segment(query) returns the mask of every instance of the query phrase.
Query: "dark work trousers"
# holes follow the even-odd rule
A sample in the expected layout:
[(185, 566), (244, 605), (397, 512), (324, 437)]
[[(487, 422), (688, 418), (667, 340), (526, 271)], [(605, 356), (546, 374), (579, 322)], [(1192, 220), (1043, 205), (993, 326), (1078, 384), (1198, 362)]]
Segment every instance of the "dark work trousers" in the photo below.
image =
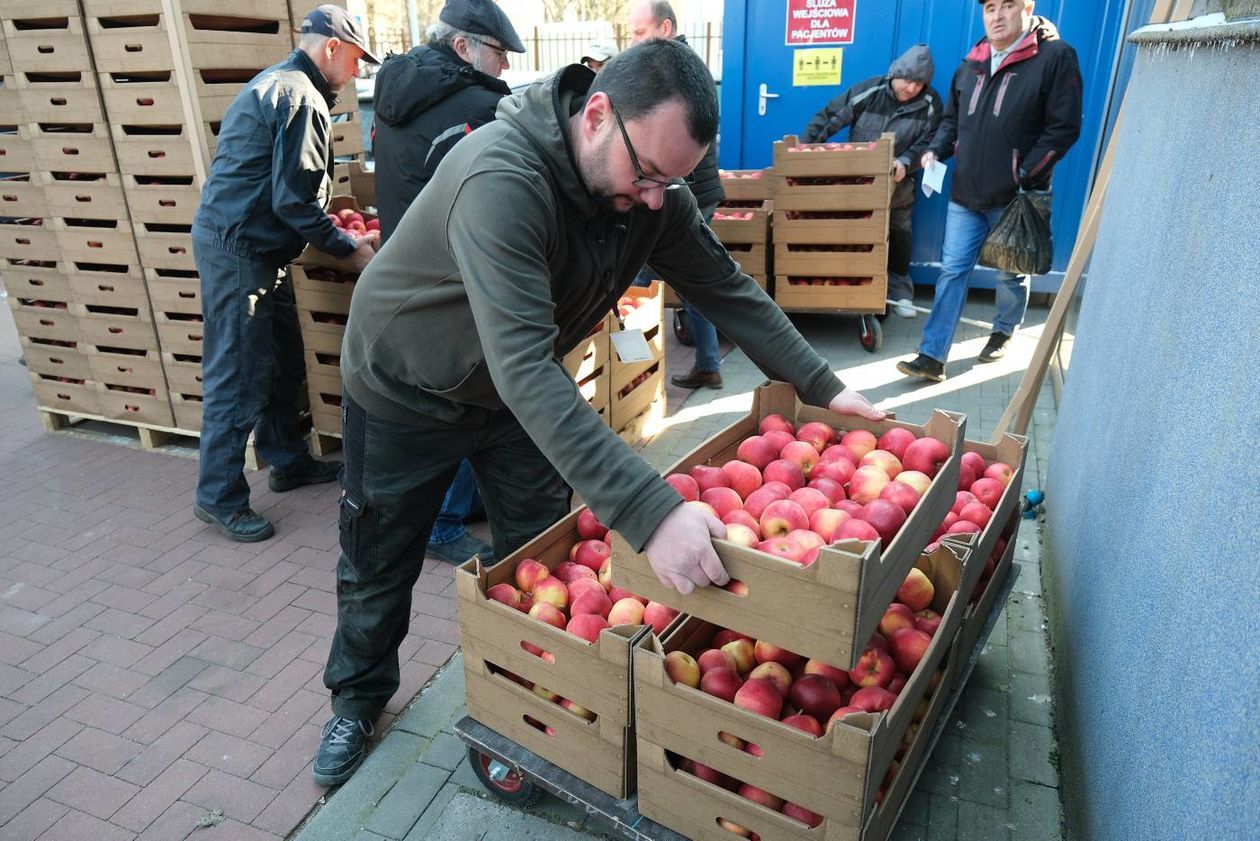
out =
[(431, 530), (461, 459), (469, 459), (482, 494), (493, 537), (495, 557), (502, 559), (566, 515), (570, 511), (571, 490), (509, 411), (485, 411), (477, 421), (458, 426), (434, 420), (412, 423), (394, 422), (369, 413), (347, 396), (343, 397), (343, 492), (340, 505), (340, 542), (342, 551), (337, 568), (338, 622), (324, 675), (324, 683), (331, 691), (333, 713), (352, 719), (375, 720), (400, 685), (398, 649), (408, 631), (412, 590), (420, 573)]
[(298, 399), (306, 377), (303, 350), (291, 282), (285, 278), (283, 268), (249, 260), (203, 241), (194, 241), (194, 256), (200, 279), (204, 319), (202, 372), (204, 391), (197, 506), (221, 518), (249, 507), (249, 487), (243, 473), (246, 442), (252, 429), (259, 457), (282, 471), (310, 456), (298, 424)]
[(889, 258), (888, 265), (889, 273), (887, 298), (894, 301), (904, 299), (913, 299), (913, 283), (909, 275), (911, 258), (913, 204), (905, 207), (893, 207), (890, 211), (889, 242)]

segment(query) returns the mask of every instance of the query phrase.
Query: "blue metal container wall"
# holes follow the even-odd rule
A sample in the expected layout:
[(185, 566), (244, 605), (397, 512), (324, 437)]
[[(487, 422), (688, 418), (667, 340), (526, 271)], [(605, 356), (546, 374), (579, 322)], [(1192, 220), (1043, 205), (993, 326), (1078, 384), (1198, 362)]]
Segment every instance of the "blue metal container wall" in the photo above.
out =
[[(764, 167), (770, 164), (773, 150), (764, 138), (768, 118), (777, 134), (799, 133), (815, 112), (839, 92), (868, 77), (884, 74), (895, 57), (914, 43), (928, 43), (937, 65), (933, 86), (946, 97), (954, 71), (969, 48), (984, 36), (980, 4), (974, 0), (856, 0), (854, 44), (844, 47), (841, 87), (791, 88), (791, 48), (783, 46), (788, 0), (728, 0), (725, 4), (721, 163), (726, 168)], [(1034, 10), (1057, 24), (1063, 37), (1079, 54), (1084, 86), (1082, 137), (1056, 170), (1052, 226), (1055, 239), (1054, 273), (1034, 281), (1034, 288), (1045, 292), (1057, 289), (1068, 261), (1105, 135), (1114, 120), (1113, 90), (1121, 90), (1132, 57), (1128, 55), (1117, 80), (1123, 35), (1145, 23), (1155, 0), (1041, 0)], [(914, 276), (918, 283), (933, 283), (937, 274), (946, 208), (944, 196), (926, 199), (920, 195), (915, 214)], [(786, 95), (768, 105), (766, 118), (757, 116), (759, 85)], [(992, 272), (977, 271), (972, 286), (992, 287)]]

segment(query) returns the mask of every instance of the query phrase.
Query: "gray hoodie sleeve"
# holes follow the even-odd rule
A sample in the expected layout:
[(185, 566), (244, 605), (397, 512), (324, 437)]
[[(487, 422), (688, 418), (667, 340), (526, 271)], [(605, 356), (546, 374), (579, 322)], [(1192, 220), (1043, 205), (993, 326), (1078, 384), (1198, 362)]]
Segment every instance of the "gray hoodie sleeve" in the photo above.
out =
[(604, 522), (616, 529), (637, 549), (641, 549), (664, 516), (682, 501), (677, 492), (608, 428), (582, 397), (572, 377), (554, 357), (556, 335), (547, 253), (555, 232), (546, 220), (555, 219), (558, 210), (530, 181), (530, 176), (516, 170), (476, 173), (462, 184), (447, 219), (448, 244), (460, 271), (490, 376), (502, 401), (544, 455)]

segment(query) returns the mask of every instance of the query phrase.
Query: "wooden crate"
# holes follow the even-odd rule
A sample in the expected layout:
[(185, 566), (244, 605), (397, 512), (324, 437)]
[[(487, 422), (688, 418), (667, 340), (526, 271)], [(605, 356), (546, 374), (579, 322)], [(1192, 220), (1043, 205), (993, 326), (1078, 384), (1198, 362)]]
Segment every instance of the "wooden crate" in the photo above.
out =
[(43, 218), (47, 216), (52, 216), (44, 189), (44, 180), (39, 172), (34, 173), (10, 174), (0, 179), (0, 217), (10, 218), (27, 217)]
[(775, 141), (773, 148), (773, 171), (776, 178), (803, 177), (891, 176), (896, 135), (886, 132), (876, 141), (868, 143), (823, 143), (811, 144), (801, 143), (795, 135), (786, 135), (782, 141)]
[(92, 380), (68, 378), (31, 372), (32, 387), (34, 392), (37, 406), (59, 412), (72, 414), (99, 415), (101, 407), (100, 392)]
[(108, 307), (135, 307), (149, 308), (144, 279), (138, 268), (120, 266), (107, 268), (88, 264), (70, 265), (67, 270), (68, 283), (73, 294), (72, 300), (78, 304)]
[(169, 313), (158, 311), (153, 314), (161, 351), (166, 353), (201, 358), (204, 350), (204, 325), (201, 317), (180, 313)]
[(12, 224), (0, 219), (0, 258), (46, 262), (51, 261), (56, 262), (59, 258), (59, 249), (54, 228), (41, 219), (25, 219)]
[(54, 220), (57, 240), (61, 256), (68, 261), (125, 266), (139, 265), (139, 259), (131, 225), (125, 215), (119, 219), (82, 219), (58, 218)]
[(179, 176), (140, 176), (128, 173), (122, 175), (122, 187), (134, 223), (149, 223), (191, 225), (200, 201), (200, 189), (193, 175)]
[(139, 251), (139, 262), (147, 269), (159, 269), (197, 271), (194, 259), (190, 225), (169, 225), (157, 223), (144, 222), (137, 225), (136, 241)]
[(765, 289), (765, 280), (769, 267), (768, 257), (769, 249), (765, 243), (759, 244), (747, 244), (733, 243), (727, 245), (728, 253), (739, 264), (742, 271), (754, 277), (754, 279), (760, 278), (759, 284)]
[(86, 380), (92, 378), (91, 367), (88, 357), (79, 349), (79, 345), (73, 342), (57, 343), (21, 336), (23, 354), (28, 372), (76, 380)]
[(779, 274), (777, 268), (772, 298), (786, 311), (810, 311), (840, 313), (880, 313), (885, 311), (887, 296), (887, 277), (886, 272), (866, 277), (833, 278), (825, 282), (804, 283), (801, 277)]
[(109, 122), (129, 125), (178, 125), (186, 119), (184, 100), (176, 77), (170, 69), (143, 73), (100, 72), (100, 88)]
[(732, 244), (766, 244), (769, 240), (769, 227), (773, 206), (769, 200), (764, 200), (756, 207), (719, 205), (710, 227), (721, 242), (728, 247)]
[(113, 172), (97, 173), (76, 172), (70, 173), (42, 173), (44, 194), (47, 202), (50, 216), (57, 217), (124, 220), (128, 218), (127, 208), (118, 174)]
[(885, 241), (888, 235), (889, 211), (885, 208), (864, 210), (832, 210), (810, 211), (776, 209), (773, 214), (773, 234), (775, 246), (786, 243), (824, 244), (872, 243)]
[[(34, 149), (30, 142), (28, 129), (22, 124), (15, 127), (6, 121), (0, 132), (0, 171), (15, 173), (29, 173), (39, 169), (36, 159)], [(7, 111), (9, 115), (15, 111)]]
[(75, 305), (82, 309), (80, 316), (80, 330), (84, 341), (89, 345), (140, 350), (159, 350), (159, 345), (148, 301), (136, 301), (136, 306), (84, 304)]
[(194, 432), (200, 432), (201, 426), (203, 397), (199, 394), (187, 394), (170, 391), (170, 401), (175, 427), (179, 429)]
[(20, 122), (39, 123), (102, 123), (105, 119), (95, 78), (88, 67), (80, 68), (60, 68), (60, 72), (37, 71), (19, 72), (12, 77), (19, 100)]
[[(717, 587), (700, 588), (686, 597), (660, 583), (643, 554), (634, 552), (618, 533), (613, 534), (613, 583), (689, 614), (785, 645), (781, 640), (793, 639), (792, 651), (850, 669), (896, 591), (954, 501), (966, 422), (962, 415), (936, 410), (926, 424), (916, 425), (890, 420), (874, 423), (846, 415), (845, 428), (867, 430), (878, 436), (896, 426), (910, 430), (918, 437), (933, 437), (949, 446), (950, 455), (889, 545), (852, 541), (821, 549), (816, 563), (806, 566), (722, 541), (713, 543), (732, 578), (745, 583), (748, 593), (740, 596)], [(694, 449), (665, 473), (685, 472), (700, 464), (719, 466), (735, 458), (740, 441), (756, 433), (762, 418), (778, 412), (797, 426), (814, 420), (834, 427), (839, 417), (824, 409), (802, 405), (790, 384), (776, 383), (757, 388), (750, 413)]]
[(161, 355), (168, 388), (173, 399), (176, 394), (195, 396), (203, 395), (204, 391), (201, 358), (163, 351)]
[(145, 269), (145, 285), (154, 310), (174, 314), (179, 313), (193, 315), (202, 315), (200, 279), (195, 273), (175, 270)]
[(359, 114), (356, 110), (342, 119), (335, 119), (332, 123), (330, 129), (333, 156), (339, 160), (360, 159), (364, 157), (366, 148), (362, 122)]
[(875, 276), (886, 273), (888, 260), (888, 245), (886, 241), (872, 243), (856, 244), (795, 244), (776, 242), (774, 246), (774, 258), (775, 274), (784, 276), (847, 277)]
[(91, 371), (91, 378), (98, 383), (134, 388), (157, 390), (165, 396), (167, 385), (160, 351), (154, 350), (132, 350), (123, 348), (88, 346), (84, 347)]
[(647, 364), (646, 369), (640, 372), (636, 378), (644, 378), (636, 384), (633, 379), (619, 390), (610, 390), (609, 396), (610, 418), (609, 424), (614, 432), (620, 432), (630, 425), (650, 408), (653, 403), (661, 398), (664, 392), (665, 361), (663, 358)]
[(26, 299), (10, 295), (7, 299), (19, 336), (51, 342), (59, 342), (77, 344), (84, 340), (79, 326), (81, 320), (78, 308), (72, 308), (68, 302), (52, 302), (39, 299)]
[(204, 176), (202, 142), (199, 135), (192, 131), (187, 123), (159, 127), (113, 123), (111, 127), (114, 148), (117, 153), (118, 171), (125, 175), (140, 176), (167, 176), (199, 179), (195, 183), (202, 183)]
[(719, 170), (719, 174), (726, 199), (730, 201), (767, 200), (772, 198), (774, 184), (773, 169), (767, 168), (752, 170)]
[(3, 276), (5, 288), (11, 299), (22, 298), (57, 301), (69, 303), (73, 298), (69, 277), (57, 264), (43, 266), (26, 264), (20, 261), (9, 259), (0, 264), (0, 272)]
[(169, 398), (163, 381), (162, 388), (154, 387), (127, 386), (105, 383), (97, 383), (102, 415), (107, 418), (132, 423), (141, 423), (164, 427), (173, 427), (174, 419)]
[(13, 69), (17, 72), (51, 72), (87, 70), (91, 67), (90, 58), (82, 20), (77, 10), (71, 11), (67, 6), (59, 16), (46, 11), (42, 3), (37, 7), (28, 4), (23, 6), (18, 19), (6, 17), (0, 25)]
[(33, 154), (37, 169), (60, 172), (81, 172), (104, 173), (119, 172), (106, 124), (101, 123), (45, 124), (29, 123), (23, 130)]

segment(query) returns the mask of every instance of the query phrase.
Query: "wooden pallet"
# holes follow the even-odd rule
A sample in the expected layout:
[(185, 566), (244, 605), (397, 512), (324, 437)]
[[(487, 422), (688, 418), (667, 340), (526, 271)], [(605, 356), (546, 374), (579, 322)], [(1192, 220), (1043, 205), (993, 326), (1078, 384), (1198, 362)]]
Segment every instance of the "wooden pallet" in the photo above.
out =
[[(129, 423), (96, 415), (72, 414), (40, 407), (39, 411), (41, 423), (46, 431), (72, 434), (106, 443), (130, 445), (123, 439), (132, 439), (139, 449), (164, 452), (194, 457), (198, 455), (200, 432), (139, 423)], [(267, 465), (257, 454), (252, 434), (246, 444), (245, 466), (253, 471), (263, 469)], [(137, 437), (133, 440), (133, 431)]]

